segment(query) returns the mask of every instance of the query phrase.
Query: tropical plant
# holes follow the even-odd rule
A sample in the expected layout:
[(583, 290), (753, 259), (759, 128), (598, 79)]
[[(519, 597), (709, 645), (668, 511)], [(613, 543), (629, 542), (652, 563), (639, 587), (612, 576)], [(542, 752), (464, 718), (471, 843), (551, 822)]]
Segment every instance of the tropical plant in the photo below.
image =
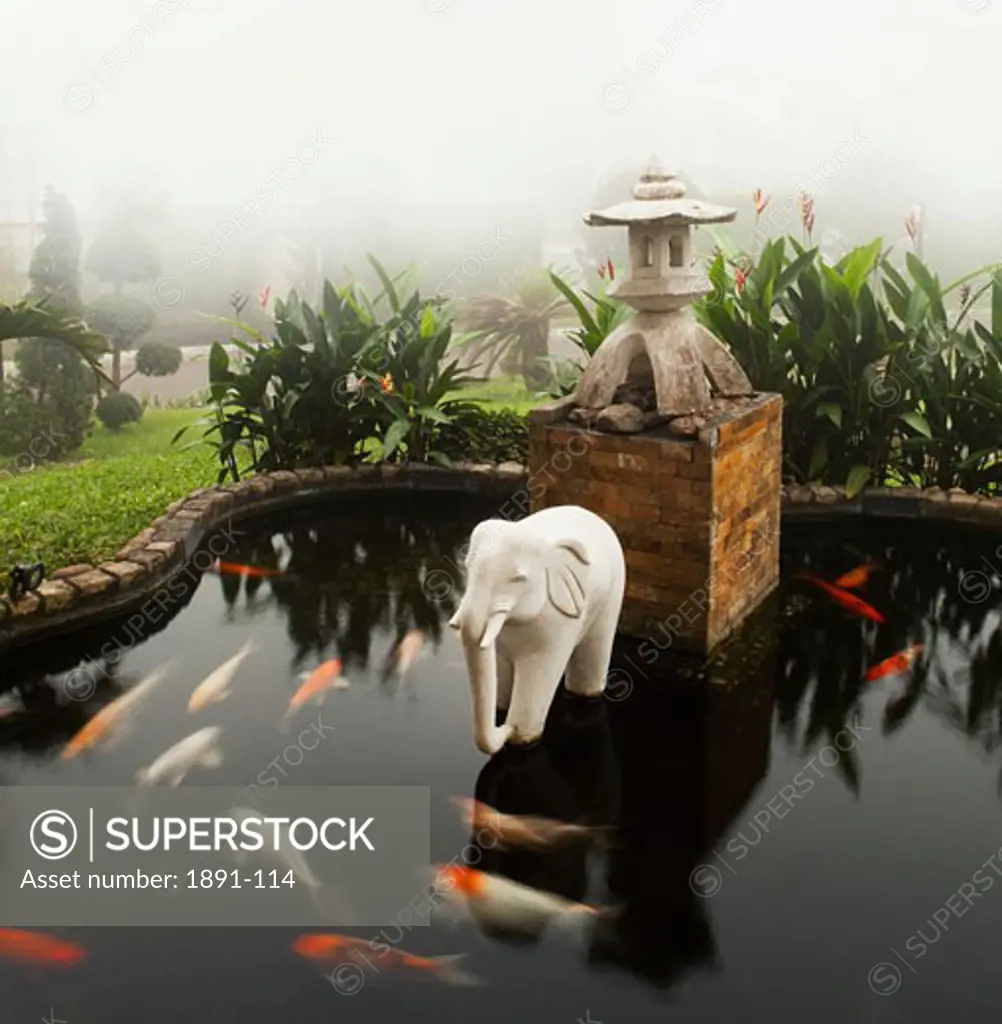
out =
[[(581, 326), (569, 332), (567, 337), (580, 351), (584, 357), (583, 362), (566, 361), (554, 361), (553, 378), (551, 382), (551, 394), (559, 396), (569, 394), (574, 391), (586, 364), (609, 335), (632, 315), (633, 309), (621, 301), (610, 298), (603, 293), (596, 295), (585, 291), (580, 294), (565, 280), (551, 270), (550, 277), (553, 285), (565, 298), (578, 317)], [(588, 300), (593, 304), (594, 312), (588, 309), (584, 299)]]
[(457, 318), (458, 326), (470, 335), (462, 343), (469, 348), (469, 360), (473, 369), (483, 364), (483, 376), (489, 377), (499, 364), (506, 373), (520, 373), (529, 390), (537, 390), (546, 385), (548, 377), (546, 362), (549, 357), (548, 343), (551, 319), (569, 311), (568, 303), (554, 288), (549, 271), (519, 275), (515, 280), (512, 297), (484, 295), (472, 298), (463, 305)]
[(460, 371), (458, 358), (446, 363), (445, 358), (452, 339), (452, 325), (448, 310), (444, 303), (424, 301), (416, 290), (405, 303), (400, 300), (395, 285), (381, 265), (370, 255), (370, 260), (377, 272), (392, 313), (391, 318), (379, 328), (378, 337), (381, 353), (381, 374), (371, 369), (365, 371), (369, 393), (376, 407), (382, 460), (434, 461), (447, 464), (451, 461), (434, 444), (440, 426), (449, 424), (456, 416), (473, 408), (469, 403), (448, 396), (475, 380)]
[(112, 392), (99, 401), (96, 408), (96, 415), (106, 428), (113, 432), (117, 432), (127, 424), (141, 421), (143, 410), (141, 404), (133, 395), (122, 392)]

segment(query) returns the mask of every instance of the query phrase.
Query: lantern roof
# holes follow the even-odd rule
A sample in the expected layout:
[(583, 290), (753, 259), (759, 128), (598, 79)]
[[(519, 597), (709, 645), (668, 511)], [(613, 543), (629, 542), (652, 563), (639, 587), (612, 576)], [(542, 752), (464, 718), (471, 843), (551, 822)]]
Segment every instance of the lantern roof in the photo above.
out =
[(686, 188), (676, 175), (655, 165), (643, 173), (632, 191), (633, 199), (585, 216), (585, 223), (590, 226), (626, 226), (652, 224), (670, 227), (731, 222), (737, 217), (736, 209), (685, 198)]

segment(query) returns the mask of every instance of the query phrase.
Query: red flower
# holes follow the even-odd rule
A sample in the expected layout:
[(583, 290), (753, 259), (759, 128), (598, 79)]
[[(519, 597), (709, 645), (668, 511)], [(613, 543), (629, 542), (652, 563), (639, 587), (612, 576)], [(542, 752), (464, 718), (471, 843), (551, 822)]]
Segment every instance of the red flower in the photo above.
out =
[(736, 291), (740, 294), (743, 290), (746, 284), (747, 276), (744, 270), (738, 267), (735, 274), (735, 283)]
[(393, 390), (393, 382), (391, 374), (387, 373), (386, 376), (379, 379), (380, 386), (383, 393), (391, 393)]
[(270, 286), (266, 286), (259, 295), (258, 298), (259, 303), (262, 309), (266, 309), (270, 293)]
[(756, 188), (753, 193), (753, 199), (757, 218), (761, 215), (767, 207), (771, 199), (771, 195), (764, 198), (760, 188)]
[(608, 271), (610, 280), (615, 280), (614, 266), (610, 257), (607, 261)]
[(603, 264), (597, 268), (599, 276), (604, 280), (606, 276), (606, 268)]

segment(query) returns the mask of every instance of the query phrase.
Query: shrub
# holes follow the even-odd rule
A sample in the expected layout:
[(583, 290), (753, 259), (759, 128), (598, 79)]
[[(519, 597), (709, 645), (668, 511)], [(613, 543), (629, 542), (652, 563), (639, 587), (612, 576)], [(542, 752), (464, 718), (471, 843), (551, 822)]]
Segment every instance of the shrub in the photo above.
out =
[(141, 404), (133, 395), (122, 392), (114, 392), (101, 399), (96, 408), (96, 414), (107, 429), (117, 432), (126, 424), (140, 421), (143, 412)]
[(149, 377), (160, 377), (174, 374), (180, 369), (182, 362), (182, 352), (175, 346), (158, 343), (148, 342), (139, 347), (135, 359), (135, 369), (137, 373)]
[(484, 462), (497, 463), (513, 461), (525, 464), (528, 460), (528, 421), (526, 417), (510, 409), (491, 410), (475, 406), (460, 413), (449, 423), (440, 425), (434, 447), (453, 462)]

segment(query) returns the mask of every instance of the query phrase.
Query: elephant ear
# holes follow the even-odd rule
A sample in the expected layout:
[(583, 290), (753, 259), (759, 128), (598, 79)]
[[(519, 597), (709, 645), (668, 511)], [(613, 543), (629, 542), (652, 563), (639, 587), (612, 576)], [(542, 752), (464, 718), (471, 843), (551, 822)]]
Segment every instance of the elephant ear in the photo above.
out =
[(549, 599), (556, 609), (569, 618), (579, 618), (584, 610), (586, 594), (582, 578), (581, 566), (587, 566), (591, 563), (588, 554), (581, 542), (575, 539), (568, 539), (556, 543), (552, 563), (547, 567), (546, 574), (547, 590)]

